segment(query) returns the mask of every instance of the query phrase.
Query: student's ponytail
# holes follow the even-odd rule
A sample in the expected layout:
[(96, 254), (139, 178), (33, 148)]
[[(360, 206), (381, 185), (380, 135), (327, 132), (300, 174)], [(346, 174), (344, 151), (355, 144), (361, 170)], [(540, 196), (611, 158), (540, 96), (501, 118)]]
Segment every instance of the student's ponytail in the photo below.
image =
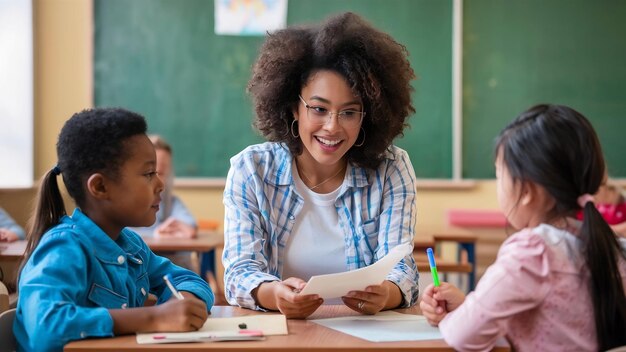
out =
[(23, 261), (20, 268), (20, 272), (32, 253), (39, 243), (43, 235), (48, 229), (57, 224), (62, 216), (66, 215), (65, 207), (63, 199), (61, 195), (57, 181), (57, 177), (61, 171), (57, 165), (43, 176), (39, 188), (34, 211), (29, 221), (27, 237), (28, 241)]
[(591, 280), (590, 290), (594, 311), (598, 348), (603, 351), (616, 347), (626, 345), (626, 334), (624, 330), (626, 326), (626, 301), (623, 284), (618, 265), (619, 259), (622, 255), (621, 248), (616, 236), (595, 206), (593, 202), (586, 201), (583, 208), (583, 223), (581, 229), (581, 234), (586, 262), (590, 272)]

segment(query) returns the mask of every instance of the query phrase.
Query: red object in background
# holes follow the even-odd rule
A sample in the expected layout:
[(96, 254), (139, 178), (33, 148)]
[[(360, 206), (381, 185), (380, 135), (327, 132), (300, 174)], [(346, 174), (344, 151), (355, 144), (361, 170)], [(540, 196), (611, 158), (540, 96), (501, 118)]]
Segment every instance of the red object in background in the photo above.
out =
[[(626, 203), (613, 204), (601, 203), (596, 205), (597, 209), (609, 225), (613, 225), (621, 223), (626, 221)], [(583, 217), (583, 212), (579, 211), (576, 217), (581, 221)]]
[(448, 220), (448, 224), (452, 226), (467, 227), (489, 227), (502, 228), (507, 225), (507, 219), (501, 211), (495, 210), (489, 210), (449, 209), (447, 213)]

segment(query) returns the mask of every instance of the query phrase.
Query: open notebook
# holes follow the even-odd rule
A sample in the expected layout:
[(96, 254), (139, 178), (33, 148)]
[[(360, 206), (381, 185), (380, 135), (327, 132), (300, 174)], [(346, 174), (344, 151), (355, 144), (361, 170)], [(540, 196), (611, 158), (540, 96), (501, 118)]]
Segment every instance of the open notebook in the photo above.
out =
[(177, 333), (171, 332), (137, 334), (136, 339), (138, 344), (172, 343), (183, 342), (200, 342), (223, 341), (252, 340), (262, 340), (265, 336), (272, 335), (288, 335), (286, 319), (284, 315), (274, 314), (263, 314), (226, 318), (213, 318), (209, 317), (201, 329), (197, 331)]

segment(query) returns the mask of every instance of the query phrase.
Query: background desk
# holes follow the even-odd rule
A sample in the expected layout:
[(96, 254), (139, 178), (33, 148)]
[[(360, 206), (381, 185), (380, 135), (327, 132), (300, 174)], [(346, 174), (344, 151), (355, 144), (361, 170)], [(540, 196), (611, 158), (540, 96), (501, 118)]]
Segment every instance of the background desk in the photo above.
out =
[(25, 240), (21, 240), (9, 243), (5, 242), (0, 242), (0, 261), (17, 261), (21, 260), (25, 252), (27, 241)]
[[(158, 237), (143, 237), (143, 239), (153, 252), (186, 251), (197, 252), (200, 259), (199, 268), (199, 275), (203, 278), (210, 284), (216, 296), (216, 304), (226, 304), (221, 283), (223, 275), (221, 265), (216, 265), (216, 257), (220, 258), (224, 243), (224, 236), (222, 232), (205, 230), (198, 230), (198, 236), (194, 238)], [(216, 269), (220, 266), (220, 272)]]
[[(224, 241), (223, 234), (212, 231), (200, 231), (197, 238), (167, 238), (161, 237), (157, 238), (153, 237), (142, 238), (152, 251), (189, 251), (206, 252), (214, 249), (223, 247)], [(23, 256), (28, 242), (24, 240), (9, 243), (5, 242), (0, 242), (0, 260), (5, 261), (19, 261)]]
[(212, 231), (199, 231), (196, 238), (161, 237), (143, 237), (143, 239), (152, 251), (185, 251), (206, 252), (223, 247), (224, 241), (223, 233)]
[[(162, 351), (193, 350), (232, 351), (272, 351), (281, 350), (314, 351), (351, 351), (358, 352), (368, 350), (405, 350), (454, 351), (441, 340), (389, 342), (370, 342), (322, 326), (307, 320), (296, 320), (290, 319), (287, 321), (289, 334), (282, 336), (268, 336), (266, 340), (262, 341), (228, 342), (167, 344), (137, 345), (135, 335), (111, 338), (76, 341), (65, 346), (65, 351), (134, 351), (139, 350)], [(326, 318), (359, 314), (344, 306), (322, 306), (308, 319)], [(214, 306), (211, 312), (212, 317), (229, 317), (264, 313), (230, 306)], [(410, 309), (397, 310), (403, 313), (420, 314), (418, 306)], [(508, 347), (495, 348), (496, 351), (509, 351)]]
[(15, 287), (17, 272), (20, 262), (22, 259), (26, 249), (27, 241), (23, 240), (8, 243), (6, 242), (0, 242), (0, 270), (2, 270), (2, 279), (9, 291), (9, 308), (14, 308), (17, 301), (17, 295)]
[[(472, 291), (475, 285), (476, 263), (475, 245), (477, 236), (463, 229), (453, 227), (437, 228), (419, 228), (418, 224), (418, 228), (414, 241), (414, 256), (420, 272), (431, 272), (426, 255), (426, 248), (433, 248), (436, 254), (436, 264), (439, 272), (444, 273), (449, 272), (468, 273), (468, 289)], [(457, 247), (456, 261), (451, 261), (442, 256), (440, 245), (445, 242), (455, 243)]]

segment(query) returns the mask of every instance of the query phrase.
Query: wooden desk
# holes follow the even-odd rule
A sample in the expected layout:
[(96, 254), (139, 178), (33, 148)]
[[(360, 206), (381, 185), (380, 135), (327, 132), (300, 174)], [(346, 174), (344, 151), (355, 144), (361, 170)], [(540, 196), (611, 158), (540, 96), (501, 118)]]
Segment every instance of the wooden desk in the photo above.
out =
[(427, 248), (432, 248), (434, 252), (436, 246), (436, 242), (432, 236), (420, 236), (418, 239), (417, 235), (415, 238), (414, 236), (414, 251), (417, 251), (425, 253)]
[(26, 249), (27, 241), (25, 240), (20, 240), (9, 243), (5, 242), (0, 242), (0, 261), (18, 261), (22, 259), (24, 255)]
[[(215, 231), (201, 231), (196, 238), (150, 238), (143, 238), (146, 244), (154, 251), (191, 251), (206, 252), (223, 246), (224, 242), (223, 234)], [(5, 242), (0, 242), (0, 260), (19, 260), (23, 257), (27, 243), (26, 239), (9, 243)]]
[(200, 229), (196, 238), (155, 237), (143, 237), (143, 239), (153, 252), (157, 252), (186, 251), (197, 252), (200, 262), (198, 268), (200, 276), (210, 284), (216, 296), (216, 304), (227, 304), (224, 295), (223, 288), (221, 283), (223, 277), (221, 263), (216, 263), (216, 257), (219, 257), (224, 244), (224, 236), (222, 232)]
[(9, 296), (9, 308), (14, 308), (17, 301), (17, 293), (15, 291), (16, 276), (17, 276), (20, 263), (24, 256), (27, 244), (27, 240), (20, 240), (9, 243), (7, 242), (0, 242), (0, 270), (2, 270), (3, 277), (3, 281), (8, 287), (10, 293)]
[[(193, 350), (231, 351), (273, 351), (278, 350), (285, 351), (289, 350), (306, 351), (328, 351), (357, 352), (369, 350), (403, 350), (454, 351), (442, 340), (387, 342), (372, 342), (360, 339), (325, 327), (309, 321), (309, 319), (326, 318), (359, 314), (340, 304), (339, 306), (321, 306), (308, 320), (295, 320), (291, 319), (287, 320), (289, 334), (281, 336), (268, 336), (265, 341), (221, 342), (213, 342), (140, 345), (137, 344), (135, 335), (130, 335), (112, 338), (75, 341), (65, 346), (64, 351), (134, 351), (139, 350), (162, 351)], [(230, 306), (214, 306), (211, 312), (213, 317), (228, 317), (257, 314), (263, 313)], [(419, 314), (419, 307), (414, 307), (410, 309), (397, 310), (402, 313)], [(497, 351), (510, 351), (506, 345), (495, 349)]]
[(143, 237), (143, 239), (152, 251), (187, 251), (206, 252), (223, 247), (224, 241), (224, 234), (216, 231), (199, 231), (197, 238), (160, 237)]
[[(444, 273), (448, 272), (457, 273), (466, 273), (471, 274), (473, 268), (471, 264), (467, 263), (463, 263), (447, 261), (441, 258), (436, 256), (435, 260), (437, 267), (439, 273)], [(418, 254), (414, 253), (414, 257), (417, 266), (420, 273), (427, 272), (425, 273), (430, 273), (430, 267), (427, 256), (424, 254)]]

